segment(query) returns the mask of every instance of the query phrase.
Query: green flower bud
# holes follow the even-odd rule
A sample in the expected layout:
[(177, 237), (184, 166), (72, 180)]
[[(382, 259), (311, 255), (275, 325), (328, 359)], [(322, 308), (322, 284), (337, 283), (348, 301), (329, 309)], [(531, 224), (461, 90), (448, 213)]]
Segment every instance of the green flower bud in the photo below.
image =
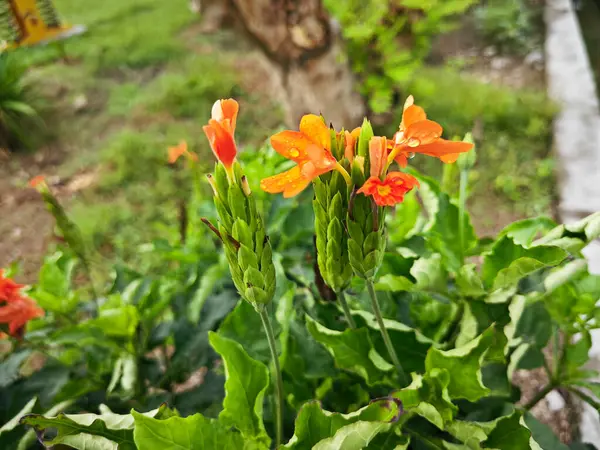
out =
[(233, 282), (242, 298), (251, 303), (257, 308), (259, 304), (269, 303), (273, 298), (276, 286), (275, 268), (273, 264), (271, 247), (261, 218), (257, 210), (256, 203), (239, 163), (234, 163), (232, 173), (229, 177), (222, 164), (217, 165), (211, 184), (215, 193), (215, 204), (219, 219), (218, 229), (205, 219), (203, 220), (219, 238), (223, 243)]

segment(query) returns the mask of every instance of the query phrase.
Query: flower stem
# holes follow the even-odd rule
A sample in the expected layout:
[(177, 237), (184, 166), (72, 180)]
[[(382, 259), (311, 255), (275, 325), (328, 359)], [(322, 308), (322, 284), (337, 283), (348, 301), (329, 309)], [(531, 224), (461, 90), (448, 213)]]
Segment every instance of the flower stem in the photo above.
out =
[(336, 162), (335, 169), (342, 175), (346, 182), (348, 186), (352, 185), (352, 180), (350, 175), (349, 174), (339, 162)]
[(555, 387), (554, 383), (550, 383), (546, 386), (533, 397), (528, 403), (524, 405), (524, 409), (528, 411), (530, 410), (540, 401), (545, 398), (548, 393), (552, 391)]
[(459, 234), (461, 254), (462, 254), (464, 260), (465, 246), (465, 215), (467, 194), (468, 178), (468, 170), (461, 170), (460, 174), (459, 195)]
[(275, 343), (275, 339), (273, 329), (266, 308), (262, 305), (262, 307), (259, 312), (267, 338), (270, 349), (273, 362), (276, 380), (275, 384), (276, 392), (275, 402), (276, 404), (276, 449), (281, 445), (283, 431), (283, 385), (280, 366)]
[(351, 314), (345, 295), (343, 291), (337, 292), (337, 296), (341, 305), (346, 319), (349, 325), (352, 329), (356, 329), (356, 324)]
[(408, 380), (395, 351), (384, 323), (383, 319), (376, 295), (372, 280), (367, 279), (366, 282), (370, 297), (373, 311), (378, 323), (382, 336), (390, 357), (397, 370), (401, 384), (404, 386), (408, 385)]

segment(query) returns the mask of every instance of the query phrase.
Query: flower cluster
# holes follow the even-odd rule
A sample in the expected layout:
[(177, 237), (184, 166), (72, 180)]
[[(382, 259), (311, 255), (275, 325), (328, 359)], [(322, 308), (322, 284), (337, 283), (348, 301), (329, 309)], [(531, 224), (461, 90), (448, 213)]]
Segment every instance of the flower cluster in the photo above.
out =
[[(441, 138), (442, 128), (438, 123), (427, 119), (425, 111), (414, 103), (414, 99), (411, 95), (405, 103), (403, 115), (398, 131), (392, 139), (378, 136), (365, 136), (360, 128), (349, 132), (332, 133), (320, 117), (313, 115), (305, 115), (300, 122), (299, 131), (284, 131), (272, 136), (271, 143), (274, 149), (283, 156), (295, 162), (296, 166), (285, 172), (262, 180), (261, 185), (262, 189), (270, 193), (283, 193), (285, 198), (296, 195), (303, 190), (316, 178), (328, 172), (338, 170), (351, 185), (350, 177), (347, 168), (356, 162), (363, 174), (368, 173), (369, 177), (362, 186), (358, 186), (357, 192), (373, 198), (378, 206), (391, 206), (403, 201), (404, 195), (418, 185), (418, 181), (411, 175), (399, 171), (387, 172), (394, 160), (401, 167), (406, 167), (408, 159), (416, 153), (436, 157), (447, 163), (455, 162), (460, 154), (469, 151), (474, 146), (470, 143), (449, 141)], [(359, 148), (368, 149), (368, 156), (365, 151), (361, 152)]]
[(34, 301), (22, 294), (23, 285), (18, 284), (11, 279), (4, 276), (4, 272), (0, 269), (0, 324), (7, 324), (9, 334), (14, 337), (20, 336), (24, 327), (29, 320), (43, 316), (44, 312)]

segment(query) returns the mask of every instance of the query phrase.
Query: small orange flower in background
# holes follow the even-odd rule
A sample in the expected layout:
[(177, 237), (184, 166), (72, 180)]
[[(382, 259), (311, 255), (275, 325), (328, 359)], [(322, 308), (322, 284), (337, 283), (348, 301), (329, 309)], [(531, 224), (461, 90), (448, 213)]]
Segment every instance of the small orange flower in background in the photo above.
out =
[(183, 140), (176, 146), (168, 148), (168, 164), (174, 164), (180, 157), (184, 155), (190, 159), (190, 160), (197, 161), (199, 157), (194, 153), (193, 153), (188, 150), (187, 142)]
[(310, 114), (303, 117), (300, 122), (299, 131), (286, 130), (271, 136), (271, 145), (277, 152), (286, 158), (294, 161), (297, 165), (285, 172), (261, 180), (261, 188), (268, 193), (282, 193), (285, 198), (293, 197), (305, 189), (312, 180), (321, 175), (335, 169), (343, 170), (347, 177), (347, 172), (341, 167), (331, 152), (331, 137), (330, 130), (319, 116)]
[(237, 153), (237, 149), (234, 138), (237, 116), (239, 109), (237, 101), (231, 99), (217, 100), (212, 108), (211, 118), (208, 124), (202, 127), (209, 141), (212, 150), (216, 157), (226, 168), (230, 168), (235, 160)]
[(0, 269), (0, 324), (8, 324), (8, 330), (10, 335), (14, 337), (19, 337), (23, 328), (29, 320), (43, 316), (44, 312), (33, 300), (23, 295), (20, 290), (25, 286), (15, 283), (12, 279), (5, 277), (3, 271)]
[(371, 176), (357, 192), (368, 196), (372, 196), (376, 204), (380, 206), (392, 206), (403, 201), (405, 195), (415, 187), (419, 187), (419, 183), (417, 179), (411, 175), (400, 172), (390, 172), (383, 181), (377, 176)]
[(41, 175), (37, 175), (29, 181), (29, 186), (33, 188), (36, 188), (46, 182), (45, 177), (46, 176)]
[(406, 167), (409, 154), (418, 153), (439, 158), (442, 162), (449, 163), (455, 162), (460, 154), (473, 149), (473, 144), (464, 142), (450, 141), (441, 138), (443, 128), (437, 123), (427, 119), (425, 111), (420, 107), (414, 104), (414, 98), (410, 95), (405, 102), (402, 120), (398, 131), (389, 145), (390, 153), (389, 161), (394, 160), (402, 167)]

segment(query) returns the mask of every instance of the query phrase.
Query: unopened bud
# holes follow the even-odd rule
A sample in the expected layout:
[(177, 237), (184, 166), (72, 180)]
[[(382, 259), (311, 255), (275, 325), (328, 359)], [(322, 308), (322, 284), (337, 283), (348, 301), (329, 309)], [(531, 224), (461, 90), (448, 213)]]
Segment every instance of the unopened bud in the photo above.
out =
[(207, 174), (206, 176), (209, 183), (210, 184), (214, 194), (217, 199), (219, 196), (218, 191), (216, 186), (214, 178), (211, 174)]
[(241, 183), (242, 189), (246, 197), (249, 197), (251, 194), (251, 190), (246, 177), (245, 175), (241, 177)]

